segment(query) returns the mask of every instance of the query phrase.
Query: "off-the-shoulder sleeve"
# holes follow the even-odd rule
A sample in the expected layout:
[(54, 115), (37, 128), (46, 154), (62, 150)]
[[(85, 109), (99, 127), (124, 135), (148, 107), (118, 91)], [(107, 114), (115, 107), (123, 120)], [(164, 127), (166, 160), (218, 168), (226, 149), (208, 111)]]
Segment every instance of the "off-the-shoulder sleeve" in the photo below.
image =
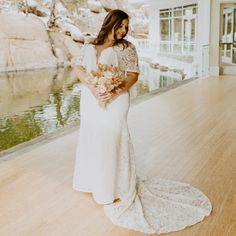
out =
[(138, 58), (137, 52), (135, 46), (132, 44), (125, 49), (121, 51), (120, 64), (121, 69), (127, 72), (133, 72), (140, 73)]
[(79, 65), (84, 67), (86, 66), (85, 61), (85, 56), (86, 50), (88, 46), (87, 42), (86, 44), (85, 44), (81, 47), (80, 52), (75, 61), (75, 65)]

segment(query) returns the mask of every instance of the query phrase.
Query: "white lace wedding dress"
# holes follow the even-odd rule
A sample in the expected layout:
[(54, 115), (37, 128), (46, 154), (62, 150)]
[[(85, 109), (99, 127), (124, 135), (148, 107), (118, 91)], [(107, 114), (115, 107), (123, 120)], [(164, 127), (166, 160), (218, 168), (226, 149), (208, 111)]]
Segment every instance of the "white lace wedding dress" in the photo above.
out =
[[(96, 202), (100, 204), (104, 204), (104, 209), (105, 213), (113, 223), (120, 226), (150, 234), (155, 233), (165, 233), (179, 230), (203, 220), (204, 217), (210, 214), (212, 207), (210, 201), (202, 192), (186, 183), (179, 182), (162, 179), (141, 179), (136, 175), (134, 153), (129, 133), (127, 122), (127, 116), (129, 108), (129, 94), (125, 93), (121, 95), (113, 102), (109, 104), (105, 110), (99, 106), (97, 101), (88, 88), (82, 85), (80, 109), (81, 115), (81, 120), (74, 173), (73, 184), (73, 189), (84, 192), (91, 192)], [(111, 64), (118, 66), (124, 71), (137, 72), (139, 73), (138, 60), (135, 48), (132, 44), (123, 50), (123, 46), (116, 46), (104, 49), (97, 60), (96, 50), (93, 44), (85, 44), (76, 63), (84, 67), (88, 72), (96, 68), (98, 63)], [(120, 198), (121, 201), (113, 203), (115, 198)]]

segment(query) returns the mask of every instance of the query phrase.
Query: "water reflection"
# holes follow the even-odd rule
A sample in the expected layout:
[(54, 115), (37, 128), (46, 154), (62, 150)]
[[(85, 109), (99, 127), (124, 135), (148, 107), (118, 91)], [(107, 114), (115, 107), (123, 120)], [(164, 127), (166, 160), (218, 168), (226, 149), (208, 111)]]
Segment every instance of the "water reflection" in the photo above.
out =
[(148, 62), (142, 61), (140, 63), (140, 69), (141, 73), (138, 81), (132, 89), (131, 92), (131, 98), (134, 99), (138, 96), (141, 96), (155, 90), (170, 86), (171, 85), (178, 81), (182, 80), (182, 76), (180, 74), (172, 72), (173, 71), (161, 72), (160, 70), (154, 69), (150, 67)]
[[(79, 121), (79, 116), (80, 84), (77, 79), (71, 68), (65, 68), (63, 69), (52, 69), (22, 72), (12, 73), (4, 73), (0, 74), (0, 151), (7, 149), (16, 145), (32, 139), (41, 135), (50, 133)], [(176, 81), (181, 79), (180, 76), (173, 74), (164, 74), (157, 70), (150, 68), (148, 64), (144, 62), (141, 65), (141, 74), (138, 81), (131, 91), (131, 100), (135, 98), (156, 89), (165, 87), (172, 84)]]

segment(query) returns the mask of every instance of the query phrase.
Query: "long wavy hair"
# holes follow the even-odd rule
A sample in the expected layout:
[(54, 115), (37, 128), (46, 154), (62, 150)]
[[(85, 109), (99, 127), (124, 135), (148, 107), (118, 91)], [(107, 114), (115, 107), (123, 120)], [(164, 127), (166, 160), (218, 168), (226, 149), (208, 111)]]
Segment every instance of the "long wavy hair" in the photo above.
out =
[[(111, 10), (106, 16), (104, 20), (101, 28), (97, 36), (92, 42), (92, 44), (96, 45), (100, 45), (104, 43), (105, 39), (108, 35), (110, 31), (114, 28), (114, 32), (116, 32), (119, 27), (121, 26), (122, 22), (124, 19), (128, 19), (129, 21), (129, 17), (128, 14), (123, 11), (119, 9), (114, 9), (116, 10)], [(127, 34), (128, 32), (128, 28), (127, 31), (123, 38), (118, 40), (118, 39), (115, 38), (115, 42), (114, 45), (121, 43), (126, 47), (128, 46), (128, 42), (127, 41), (123, 39)], [(116, 35), (113, 36), (116, 37)]]

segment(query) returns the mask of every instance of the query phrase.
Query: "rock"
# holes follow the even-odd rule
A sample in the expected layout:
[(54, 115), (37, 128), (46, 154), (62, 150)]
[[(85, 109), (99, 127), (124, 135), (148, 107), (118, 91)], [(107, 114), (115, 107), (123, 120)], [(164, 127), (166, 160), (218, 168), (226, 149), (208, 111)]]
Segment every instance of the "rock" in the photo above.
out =
[(37, 40), (41, 41), (48, 42), (48, 35), (47, 33), (44, 25), (40, 19), (34, 15), (30, 14), (27, 17), (26, 15), (21, 13), (17, 14), (18, 13), (11, 14), (3, 13), (1, 14), (0, 15), (0, 32), (1, 32), (6, 35), (10, 39), (16, 39), (33, 40)]
[(84, 37), (80, 30), (74, 25), (64, 20), (57, 20), (56, 23), (60, 29), (68, 35), (70, 35), (74, 41), (80, 42), (84, 42)]
[(100, 0), (101, 3), (105, 10), (108, 11), (115, 9), (119, 9), (123, 10), (128, 13), (129, 13), (129, 8), (130, 10), (128, 0)]
[(76, 25), (78, 25), (82, 33), (83, 32), (87, 32), (91, 34), (92, 35), (97, 34), (102, 24), (104, 19), (107, 14), (107, 12), (95, 13), (91, 12), (89, 9), (81, 8), (80, 7), (79, 12), (76, 22), (75, 20)]
[[(81, 43), (91, 41), (97, 34), (107, 13), (103, 9), (113, 9), (117, 8), (124, 9), (130, 15), (128, 8), (129, 5), (127, 0), (104, 0), (98, 1), (92, 0), (88, 0), (87, 4), (90, 9), (83, 8), (78, 6), (86, 6), (75, 2), (72, 5), (63, 1), (56, 1), (55, 10), (55, 16), (56, 18), (54, 27), (47, 29), (50, 14), (51, 0), (27, 0), (28, 6), (28, 16), (22, 13), (8, 13), (11, 11), (26, 11), (25, 5), (25, 1), (17, 1), (5, 0), (0, 2), (0, 71), (11, 71), (40, 68), (55, 67), (59, 65), (66, 65), (72, 61), (77, 57)], [(140, 31), (147, 29), (143, 11), (139, 10), (131, 16), (130, 27)], [(136, 20), (139, 16), (142, 20)], [(7, 9), (4, 14), (5, 9)]]
[(131, 17), (130, 26), (132, 30), (133, 31), (137, 34), (138, 33), (148, 34), (149, 24), (148, 19), (145, 15), (145, 11), (144, 13), (143, 9), (134, 9), (130, 11), (130, 13)]
[(92, 0), (88, 0), (87, 4), (89, 9), (93, 12), (98, 13), (103, 11), (103, 7), (101, 3), (97, 1)]
[(115, 1), (113, 0), (100, 0), (101, 4), (104, 8), (104, 9), (108, 10), (117, 9), (118, 7)]
[(0, 11), (1, 13), (5, 12), (10, 13), (14, 13), (12, 12), (17, 13), (18, 11), (18, 6), (17, 1), (5, 0), (1, 0), (0, 3)]
[(18, 7), (19, 11), (21, 11), (25, 13), (31, 13), (36, 15), (40, 17), (44, 17), (48, 15), (49, 14), (45, 12), (48, 12), (48, 10), (44, 8), (41, 7), (39, 3), (35, 0), (27, 0), (27, 4), (26, 6), (26, 1), (21, 2)]
[(39, 18), (34, 15), (30, 14), (26, 16), (22, 14), (14, 14), (0, 13), (0, 51), (2, 52), (0, 55), (0, 71), (12, 71), (43, 68), (53, 67), (57, 67), (57, 61), (55, 57), (52, 52), (50, 41), (45, 27), (43, 23)]
[(68, 12), (69, 13), (67, 9), (64, 7), (60, 1), (56, 1), (56, 6), (55, 4), (56, 11), (56, 15), (59, 16), (68, 16)]
[(160, 65), (159, 63), (150, 63), (151, 68), (155, 69), (159, 69)]
[(170, 69), (166, 66), (159, 66), (160, 71), (165, 72), (169, 70)]
[(61, 48), (56, 48), (58, 47), (54, 48), (55, 55), (57, 58), (57, 59), (59, 66), (64, 66), (66, 65), (68, 61), (65, 57), (63, 52)]
[(71, 63), (74, 59), (75, 58), (79, 55), (82, 44), (74, 42), (70, 37), (60, 32), (50, 32), (50, 36), (52, 40), (52, 42), (54, 46), (55, 53), (59, 60), (59, 63), (63, 62), (65, 64)]

